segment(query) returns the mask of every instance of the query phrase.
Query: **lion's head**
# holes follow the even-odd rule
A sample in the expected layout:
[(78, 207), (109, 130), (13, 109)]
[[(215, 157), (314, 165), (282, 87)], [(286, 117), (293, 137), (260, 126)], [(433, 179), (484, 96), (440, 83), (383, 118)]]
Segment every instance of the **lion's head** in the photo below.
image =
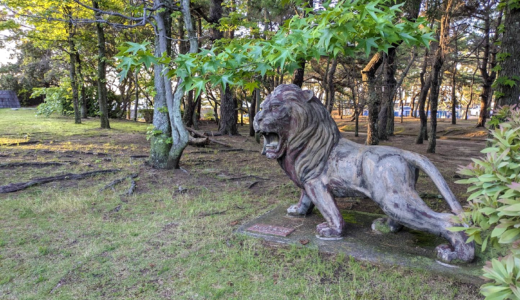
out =
[(336, 124), (325, 107), (313, 94), (310, 90), (302, 90), (294, 84), (280, 85), (269, 95), (261, 105), (262, 110), (257, 113), (254, 120), (254, 130), (264, 135), (264, 147), (263, 152), (269, 159), (283, 159), (288, 155), (294, 162), (295, 173), (302, 183), (320, 174), (334, 145), (338, 142), (340, 135)]

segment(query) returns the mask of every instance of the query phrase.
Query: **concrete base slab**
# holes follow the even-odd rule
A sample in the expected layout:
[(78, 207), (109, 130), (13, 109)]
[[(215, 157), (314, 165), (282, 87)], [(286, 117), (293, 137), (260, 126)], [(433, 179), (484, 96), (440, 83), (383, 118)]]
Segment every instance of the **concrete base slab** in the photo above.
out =
[[(241, 226), (237, 231), (239, 233), (273, 242), (285, 244), (295, 244), (304, 247), (312, 247), (327, 253), (343, 253), (358, 260), (385, 266), (399, 266), (423, 270), (437, 274), (453, 277), (460, 281), (480, 285), (484, 281), (479, 277), (485, 261), (477, 257), (474, 263), (452, 265), (440, 262), (436, 260), (434, 248), (438, 245), (448, 243), (444, 239), (427, 233), (411, 230), (406, 228), (397, 233), (378, 234), (371, 230), (372, 221), (383, 216), (381, 215), (350, 211), (343, 212), (343, 216), (347, 225), (346, 235), (340, 240), (324, 240), (316, 237), (316, 226), (324, 221), (323, 217), (315, 210), (313, 214), (303, 217), (296, 217), (288, 216), (284, 207), (279, 207)], [(247, 230), (257, 224), (269, 225), (293, 229), (295, 230), (286, 237)]]

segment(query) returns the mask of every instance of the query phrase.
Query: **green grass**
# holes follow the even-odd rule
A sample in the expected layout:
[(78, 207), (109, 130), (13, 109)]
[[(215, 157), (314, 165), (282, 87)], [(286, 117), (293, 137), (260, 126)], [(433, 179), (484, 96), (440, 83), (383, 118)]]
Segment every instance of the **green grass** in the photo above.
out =
[[(8, 139), (31, 139), (34, 137), (42, 137), (46, 139), (61, 139), (75, 135), (79, 135), (89, 137), (94, 137), (100, 134), (100, 124), (98, 118), (83, 119), (81, 124), (74, 124), (70, 118), (54, 114), (50, 117), (40, 116), (36, 116), (36, 109), (21, 109), (16, 111), (9, 109), (0, 109), (0, 144), (9, 142)], [(112, 129), (110, 132), (103, 131), (103, 134), (114, 135), (125, 133), (146, 133), (146, 129), (149, 124), (126, 121), (116, 120), (110, 119), (110, 125)], [(20, 126), (20, 120), (23, 120), (23, 126)]]
[[(139, 144), (121, 145), (116, 142), (109, 144), (112, 161), (105, 162), (96, 157), (82, 156), (80, 166), (73, 166), (75, 173), (89, 168), (118, 167), (125, 173), (139, 172), (138, 193), (128, 197), (119, 196), (128, 187), (128, 181), (111, 190), (98, 192), (106, 183), (125, 174), (105, 175), (71, 183), (52, 183), (11, 194), (0, 194), (0, 299), (336, 299), (478, 299), (478, 288), (422, 272), (393, 268), (384, 268), (358, 262), (343, 255), (326, 255), (303, 246), (275, 247), (259, 240), (234, 234), (234, 230), (242, 223), (279, 205), (287, 205), (295, 200), (297, 192), (293, 185), (282, 184), (257, 192), (237, 187), (234, 182), (221, 182), (212, 172), (204, 173), (204, 169), (219, 168), (231, 170), (232, 164), (225, 162), (217, 166), (193, 166), (190, 176), (180, 171), (154, 170), (130, 160), (126, 156), (145, 146)], [(97, 119), (77, 126), (68, 118), (34, 118), (34, 111), (0, 111), (0, 135), (41, 132), (66, 144), (68, 138), (81, 139), (98, 147), (96, 141), (106, 136), (126, 135), (130, 137), (137, 131), (144, 135), (146, 125), (112, 120), (113, 131), (97, 130)], [(28, 177), (34, 170), (38, 175), (54, 171), (45, 169), (0, 169), (0, 178), (16, 176)], [(12, 154), (13, 160), (21, 159), (28, 147), (0, 147), (0, 154)], [(242, 173), (266, 176), (265, 168), (251, 166)], [(52, 155), (37, 155), (38, 160), (59, 159)], [(180, 185), (188, 189), (188, 193), (175, 193)], [(218, 154), (205, 155), (203, 159), (216, 159)], [(66, 168), (54, 172), (66, 172)]]

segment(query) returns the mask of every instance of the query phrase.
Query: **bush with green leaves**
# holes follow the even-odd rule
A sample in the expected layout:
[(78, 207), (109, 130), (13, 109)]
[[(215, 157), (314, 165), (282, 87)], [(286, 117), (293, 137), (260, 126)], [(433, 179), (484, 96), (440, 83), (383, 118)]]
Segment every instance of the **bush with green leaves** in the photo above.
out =
[(141, 109), (138, 111), (140, 116), (145, 119), (145, 122), (148, 123), (152, 123), (153, 121), (154, 111), (153, 107), (152, 109)]
[(471, 193), (468, 199), (469, 211), (465, 213), (464, 223), (471, 224), (468, 228), (458, 227), (452, 230), (464, 230), (469, 236), (468, 242), (474, 241), (482, 245), (483, 251), (490, 246), (507, 250), (509, 254), (503, 258), (492, 259), (484, 269), (483, 276), (491, 281), (481, 286), (481, 292), (488, 299), (504, 299), (509, 298), (520, 299), (520, 252), (519, 248), (520, 242), (520, 124), (520, 108), (504, 106), (495, 115), (490, 122), (492, 126), (490, 140), (491, 146), (480, 151), (487, 156), (477, 159), (473, 159), (473, 163), (461, 169), (457, 172), (468, 177), (456, 182), (463, 184), (471, 184), (467, 191)]
[(72, 94), (70, 86), (64, 85), (59, 87), (39, 88), (35, 88), (33, 93), (32, 93), (31, 97), (45, 96), (43, 103), (39, 105), (37, 111), (37, 115), (42, 115), (49, 116), (53, 113), (58, 113), (62, 115), (69, 115), (73, 113), (72, 100)]

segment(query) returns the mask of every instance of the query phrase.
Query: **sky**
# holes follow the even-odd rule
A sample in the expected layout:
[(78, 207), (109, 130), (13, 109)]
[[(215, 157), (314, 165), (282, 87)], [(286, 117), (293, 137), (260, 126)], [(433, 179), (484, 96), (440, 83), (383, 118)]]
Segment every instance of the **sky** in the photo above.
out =
[[(10, 58), (10, 55), (13, 53), (15, 44), (11, 42), (6, 42), (5, 44), (6, 48), (0, 48), (0, 65), (5, 64), (9, 62), (15, 62), (15, 60)], [(0, 31), (0, 39), (4, 39), (8, 36), (6, 35), (9, 34), (7, 30), (3, 30), (5, 31)]]

